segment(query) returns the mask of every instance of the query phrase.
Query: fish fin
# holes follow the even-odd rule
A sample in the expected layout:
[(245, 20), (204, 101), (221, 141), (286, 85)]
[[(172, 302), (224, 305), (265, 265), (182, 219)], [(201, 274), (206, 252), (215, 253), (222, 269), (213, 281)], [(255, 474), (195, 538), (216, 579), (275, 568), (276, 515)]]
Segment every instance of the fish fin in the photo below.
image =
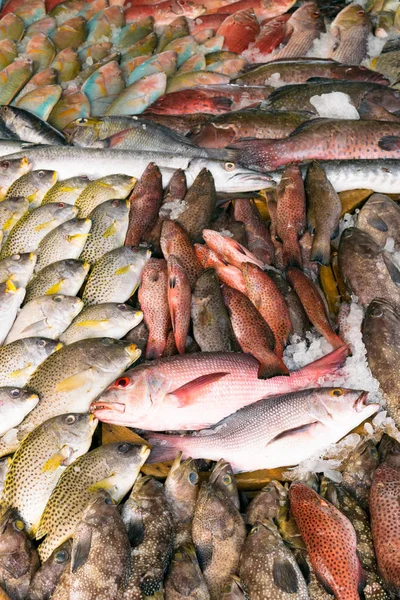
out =
[(42, 230), (47, 228), (50, 224), (52, 224), (54, 220), (53, 220), (43, 223), (40, 224), (35, 227), (35, 231), (42, 231)]
[(400, 136), (389, 135), (381, 138), (378, 143), (379, 148), (386, 151), (392, 151), (399, 150), (400, 148)]
[(62, 288), (66, 280), (62, 279), (46, 290), (46, 295), (58, 294)]
[(68, 241), (73, 243), (82, 239), (86, 239), (92, 235), (89, 233), (79, 233), (77, 234), (76, 234), (68, 236)]
[(100, 490), (105, 491), (109, 491), (113, 489), (114, 487), (114, 479), (115, 473), (111, 473), (110, 476), (98, 481), (91, 485), (87, 488), (87, 492), (94, 493)]
[(109, 319), (104, 319), (100, 320), (87, 320), (79, 322), (75, 324), (78, 327), (98, 328), (105, 329), (107, 324), (109, 323)]
[(266, 445), (266, 447), (274, 444), (277, 442), (287, 438), (295, 438), (299, 435), (301, 435), (305, 433), (314, 431), (320, 424), (319, 420), (314, 422), (310, 423), (289, 429), (282, 432), (270, 440)]
[(84, 526), (83, 531), (81, 530), (78, 535), (74, 540), (71, 559), (71, 572), (74, 573), (82, 566), (86, 563), (90, 552), (92, 537), (92, 528), (88, 526)]
[(46, 461), (42, 468), (42, 472), (46, 473), (48, 472), (52, 472), (56, 471), (59, 467), (64, 465), (66, 461), (71, 455), (71, 448), (67, 445), (65, 445), (51, 457)]
[(296, 374), (304, 376), (308, 379), (309, 387), (314, 387), (312, 386), (321, 387), (320, 379), (329, 375), (337, 374), (338, 369), (343, 366), (347, 357), (350, 353), (350, 349), (347, 345), (343, 345), (330, 353), (315, 361), (306, 365), (297, 371)]
[(368, 224), (375, 229), (382, 232), (386, 232), (388, 231), (388, 227), (387, 225), (382, 218), (378, 215), (374, 213), (374, 214), (369, 215), (367, 219)]
[(332, 79), (324, 77), (311, 77), (306, 80), (306, 83), (332, 83)]
[(118, 231), (119, 227), (119, 223), (116, 221), (114, 221), (106, 230), (103, 234), (102, 237), (106, 238), (110, 237), (116, 233)]
[(383, 259), (388, 270), (390, 277), (392, 281), (396, 286), (400, 286), (400, 271), (392, 260), (390, 256), (385, 251), (381, 254), (383, 255)]
[(58, 392), (68, 392), (75, 391), (80, 388), (87, 384), (89, 379), (92, 380), (96, 373), (96, 370), (92, 367), (77, 373), (57, 383), (55, 387)]
[(143, 542), (144, 538), (145, 528), (142, 519), (138, 520), (137, 516), (133, 517), (130, 511), (126, 511), (128, 512), (128, 520), (124, 520), (125, 527), (127, 531), (128, 537), (132, 548), (139, 546)]
[(280, 358), (271, 352), (271, 359), (264, 363), (260, 363), (258, 370), (258, 379), (268, 379), (275, 376), (289, 376), (289, 371), (286, 366)]
[(44, 319), (40, 321), (38, 321), (29, 325), (21, 331), (21, 333), (29, 335), (29, 337), (36, 337), (42, 332), (44, 327), (48, 327), (47, 321), (48, 320)]
[(331, 247), (330, 243), (330, 239), (322, 239), (317, 236), (313, 240), (311, 253), (310, 257), (311, 261), (316, 262), (322, 265), (329, 265), (330, 261)]
[(23, 375), (28, 377), (28, 378), (32, 375), (34, 370), (33, 367), (32, 363), (27, 364), (24, 368), (13, 371), (10, 375), (11, 378), (18, 378), (22, 376)]
[(200, 544), (196, 544), (196, 554), (200, 568), (204, 572), (206, 568), (210, 565), (212, 561), (213, 551), (213, 546), (211, 542), (207, 544), (207, 541), (204, 541)]
[(209, 148), (205, 148), (206, 151), (209, 158), (223, 161), (227, 161), (235, 163), (240, 161), (240, 151), (233, 149)]
[(12, 229), (12, 226), (13, 228), (16, 222), (14, 216), (12, 216), (8, 219), (7, 219), (2, 228), (5, 231), (9, 230), (7, 229)]
[(130, 272), (134, 266), (135, 265), (127, 265), (123, 267), (117, 269), (114, 274), (117, 275), (121, 275), (126, 274)]
[(224, 377), (230, 374), (226, 372), (220, 372), (216, 373), (213, 373), (201, 376), (187, 383), (173, 391), (169, 392), (168, 396), (173, 396), (177, 398), (179, 407), (183, 407), (193, 403), (201, 392), (207, 387), (217, 382)]
[(6, 292), (16, 292), (17, 290), (17, 288), (12, 281), (10, 277), (5, 283), (6, 288)]
[(167, 340), (157, 340), (149, 336), (146, 346), (146, 351), (145, 356), (147, 360), (152, 360), (157, 359), (161, 357), (165, 349)]
[(147, 461), (150, 464), (167, 461), (173, 461), (182, 448), (180, 446), (184, 444), (185, 436), (162, 434), (158, 434), (150, 431), (146, 432), (141, 431), (140, 435), (152, 446), (150, 455)]
[(289, 594), (293, 594), (297, 592), (299, 587), (298, 574), (290, 561), (286, 559), (282, 559), (276, 558), (273, 564), (273, 577), (275, 585), (284, 592)]

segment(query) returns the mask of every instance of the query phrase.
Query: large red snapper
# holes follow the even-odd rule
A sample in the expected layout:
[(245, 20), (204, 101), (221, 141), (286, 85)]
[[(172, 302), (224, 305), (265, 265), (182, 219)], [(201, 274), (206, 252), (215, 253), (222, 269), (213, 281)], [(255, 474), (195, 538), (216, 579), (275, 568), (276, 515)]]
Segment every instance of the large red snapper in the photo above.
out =
[(196, 430), (212, 425), (235, 411), (264, 397), (291, 392), (320, 384), (321, 378), (334, 374), (343, 363), (348, 353), (347, 347), (343, 347), (287, 376), (280, 376), (265, 380), (258, 379), (259, 362), (249, 355), (238, 353), (214, 353), (186, 354), (145, 364), (128, 371), (114, 382), (97, 400), (92, 403), (91, 409), (101, 421), (156, 431), (175, 430)]

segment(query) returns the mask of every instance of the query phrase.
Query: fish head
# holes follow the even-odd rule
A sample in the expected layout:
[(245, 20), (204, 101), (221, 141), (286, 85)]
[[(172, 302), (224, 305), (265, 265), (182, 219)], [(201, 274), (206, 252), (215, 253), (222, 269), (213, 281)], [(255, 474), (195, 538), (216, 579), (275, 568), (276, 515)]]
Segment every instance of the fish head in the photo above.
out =
[(172, 496), (183, 500), (186, 496), (192, 498), (193, 494), (197, 495), (200, 480), (196, 464), (191, 458), (189, 458), (183, 461), (181, 459), (182, 453), (179, 453), (172, 464), (166, 482), (166, 489), (170, 490)]
[(57, 180), (57, 172), (52, 170), (40, 170), (31, 172), (32, 181), (38, 190), (47, 190), (55, 184)]
[(365, 100), (377, 104), (392, 113), (397, 113), (400, 109), (400, 91), (392, 88), (388, 88), (385, 86), (381, 86), (378, 88), (374, 88), (367, 92), (365, 96)]
[(95, 493), (93, 498), (87, 506), (82, 516), (82, 521), (90, 526), (101, 527), (104, 525), (104, 519), (117, 510), (115, 499), (105, 490), (99, 488)]
[(314, 390), (310, 395), (310, 415), (329, 428), (338, 428), (340, 431), (344, 425), (348, 425), (348, 431), (377, 412), (380, 408), (380, 404), (368, 402), (368, 392), (337, 387), (338, 388), (322, 388), (318, 390)]
[(385, 463), (395, 468), (400, 468), (400, 444), (398, 440), (385, 433), (383, 435), (378, 449), (380, 461)]
[(162, 376), (158, 374), (156, 369), (144, 369), (140, 368), (129, 370), (115, 380), (96, 400), (92, 402), (90, 409), (100, 421), (121, 424), (127, 423), (131, 424), (146, 417), (154, 408), (154, 400), (168, 392), (168, 383)]
[(2, 515), (0, 519), (0, 556), (13, 556), (13, 568), (14, 573), (21, 569), (24, 574), (27, 569), (27, 562), (30, 549), (30, 543), (27, 536), (25, 525), (23, 521), (16, 510), (12, 508), (8, 508)]
[(144, 445), (134, 444), (122, 441), (101, 447), (105, 449), (102, 451), (103, 457), (112, 476), (112, 482), (109, 487), (103, 481), (100, 489), (105, 489), (117, 503), (129, 492), (137, 478), (141, 468), (147, 459), (150, 453), (150, 448)]
[(93, 434), (99, 421), (92, 414), (86, 413), (69, 413), (55, 417), (47, 422), (47, 429), (58, 439), (60, 449), (63, 453), (64, 459), (61, 465), (67, 466), (79, 457), (87, 452), (91, 444)]
[(215, 466), (210, 476), (209, 482), (217, 488), (225, 491), (226, 495), (231, 496), (237, 494), (237, 487), (236, 480), (233, 474), (232, 468), (230, 464), (224, 460), (220, 459)]
[(249, 532), (246, 542), (246, 548), (249, 553), (260, 553), (260, 551), (269, 552), (283, 545), (283, 542), (277, 527), (271, 519), (266, 519), (265, 521), (256, 523)]
[(222, 594), (221, 596), (222, 600), (244, 600), (246, 596), (245, 595), (244, 589), (239, 578), (235, 575), (231, 575), (229, 579), (222, 589)]
[(38, 365), (56, 351), (60, 349), (63, 345), (62, 343), (52, 339), (36, 337), (28, 338), (17, 340), (12, 343), (15, 345), (16, 355), (21, 355), (25, 357), (25, 361), (27, 365)]
[(147, 509), (153, 505), (156, 501), (164, 500), (164, 487), (162, 483), (153, 477), (149, 476), (139, 476), (137, 479), (133, 487), (129, 500), (133, 500), (137, 505)]
[[(53, 572), (59, 573), (61, 574), (63, 572), (67, 562), (70, 560), (72, 552), (72, 540), (71, 538), (67, 540), (57, 548), (55, 549), (50, 558), (46, 561), (47, 569), (49, 569)], [(48, 570), (46, 572), (49, 578), (51, 577)]]
[(287, 487), (283, 485), (277, 480), (271, 480), (267, 486), (263, 487), (250, 504), (246, 512), (247, 520), (249, 524), (253, 525), (257, 522), (262, 522), (266, 519), (276, 519), (286, 502), (287, 496)]
[(306, 510), (312, 507), (329, 507), (329, 503), (323, 499), (320, 495), (307, 485), (301, 482), (295, 482), (290, 485), (289, 492), (289, 498), (291, 507), (296, 514), (302, 510)]
[(369, 18), (362, 6), (358, 4), (352, 4), (345, 7), (336, 17), (332, 23), (331, 27), (333, 28), (337, 27), (345, 30), (349, 30), (353, 27), (361, 25), (365, 25), (369, 23)]
[(5, 177), (9, 178), (13, 177), (13, 181), (18, 178), (27, 173), (32, 169), (32, 163), (30, 163), (27, 157), (17, 158), (12, 158), (12, 154), (8, 157), (2, 157), (0, 161), (0, 174), (1, 178)]
[(23, 404), (27, 415), (39, 402), (39, 397), (35, 394), (27, 390), (16, 387), (0, 387), (0, 410), (1, 412), (5, 411), (8, 406), (10, 410), (16, 409)]
[(317, 3), (313, 2), (306, 2), (297, 9), (293, 14), (289, 20), (289, 23), (298, 31), (306, 31), (311, 29), (322, 30), (324, 29), (323, 24), (323, 20)]
[(365, 330), (367, 329), (366, 325), (368, 324), (368, 330), (374, 331), (374, 329), (384, 327), (394, 331), (398, 331), (400, 326), (400, 314), (387, 300), (378, 298), (372, 301), (368, 306), (363, 324), (363, 335), (368, 334)]
[(205, 167), (210, 171), (214, 178), (216, 191), (237, 193), (240, 192), (257, 191), (263, 189), (275, 188), (275, 183), (272, 177), (266, 173), (259, 173), (240, 166), (240, 155), (238, 155), (238, 162), (228, 161), (221, 161), (198, 158), (191, 160), (186, 171), (188, 186), (192, 184), (200, 170)]
[(28, 253), (16, 254), (12, 255), (6, 258), (10, 270), (14, 273), (29, 273), (33, 274), (33, 271), (37, 261), (37, 256), (36, 252), (26, 252)]
[(344, 260), (351, 259), (353, 254), (356, 253), (357, 255), (369, 258), (375, 258), (380, 252), (380, 246), (373, 240), (369, 234), (355, 227), (351, 227), (344, 230), (340, 239), (339, 248), (339, 254), (343, 254)]

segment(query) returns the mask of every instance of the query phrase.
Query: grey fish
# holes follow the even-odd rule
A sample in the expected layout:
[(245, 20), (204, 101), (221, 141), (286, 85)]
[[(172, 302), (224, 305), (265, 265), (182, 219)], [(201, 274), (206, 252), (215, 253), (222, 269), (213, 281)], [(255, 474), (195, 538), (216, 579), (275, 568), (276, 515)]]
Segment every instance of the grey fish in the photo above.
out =
[(63, 203), (74, 205), (77, 199), (85, 188), (90, 183), (90, 179), (86, 175), (82, 175), (59, 181), (48, 191), (43, 199), (42, 204), (58, 202), (65, 202)]
[(52, 339), (58, 339), (72, 321), (83, 308), (83, 303), (81, 299), (73, 296), (56, 295), (39, 296), (25, 304), (19, 313), (6, 339), (6, 344), (11, 343), (19, 339), (37, 336)]
[(221, 295), (219, 280), (214, 270), (208, 268), (199, 277), (196, 282), (192, 296), (191, 311), (193, 326), (193, 336), (203, 352), (219, 351), (224, 352), (234, 350), (234, 337), (232, 327)]
[(400, 250), (400, 208), (397, 203), (388, 197), (382, 194), (373, 194), (367, 201), (359, 212), (357, 219), (357, 228), (361, 229), (370, 235), (370, 236), (383, 250), (390, 237), (393, 241), (393, 248), (396, 252)]
[(73, 538), (70, 581), (70, 599), (101, 600), (117, 600), (118, 591), (124, 582), (129, 571), (130, 547), (128, 536), (116, 503), (106, 491), (100, 490), (88, 505), (74, 531)]
[(28, 200), (22, 197), (18, 197), (16, 198), (11, 198), (1, 201), (0, 206), (0, 227), (2, 234), (2, 244), (4, 244), (11, 230), (18, 221), (21, 218), (28, 212), (29, 204)]
[(16, 287), (26, 288), (27, 285), (33, 274), (34, 268), (36, 264), (37, 258), (35, 253), (29, 252), (31, 253), (16, 254), (0, 260), (0, 282), (4, 282), (10, 279)]
[(18, 312), (18, 310), (24, 300), (25, 294), (25, 288), (16, 288), (10, 279), (5, 282), (0, 284), (0, 345), (3, 345), (6, 338), (14, 322)]
[(126, 301), (133, 295), (139, 284), (141, 273), (146, 263), (150, 259), (151, 252), (147, 249), (139, 248), (134, 250), (126, 246), (111, 251), (107, 253), (94, 265), (84, 289), (82, 296), (83, 301), (86, 305), (90, 305), (108, 302), (113, 302), (122, 303)]
[(105, 303), (85, 307), (82, 312), (78, 315), (60, 337), (60, 342), (67, 344), (73, 343), (86, 338), (107, 337), (115, 339), (121, 339), (131, 330), (137, 326), (143, 319), (143, 315), (142, 311), (136, 310), (127, 304)]
[(37, 406), (22, 422), (14, 432), (14, 436), (1, 439), (0, 444), (0, 452), (2, 456), (17, 448), (24, 437), (36, 427), (50, 418), (70, 411), (77, 412), (84, 412), (88, 411), (90, 403), (98, 394), (136, 360), (140, 354), (136, 347), (128, 342), (113, 340), (109, 338), (99, 338), (80, 341), (62, 348), (47, 359), (36, 369), (27, 384), (28, 389), (37, 392), (41, 399)]
[(36, 171), (31, 171), (23, 175), (12, 183), (7, 192), (6, 199), (9, 198), (21, 196), (25, 197), (29, 202), (29, 210), (32, 210), (40, 205), (46, 193), (55, 183), (57, 179), (57, 172), (50, 170), (40, 170)]
[(23, 387), (39, 365), (54, 352), (61, 348), (62, 344), (53, 340), (42, 338), (33, 337), (15, 341), (0, 348), (0, 385), (4, 386)]
[(165, 482), (165, 495), (168, 501), (174, 527), (174, 547), (176, 548), (185, 544), (190, 544), (192, 540), (191, 531), (194, 512), (199, 489), (199, 476), (195, 461), (189, 458), (182, 462), (179, 454), (172, 464)]
[(306, 582), (292, 553), (285, 545), (275, 524), (271, 520), (267, 520), (262, 523), (257, 523), (251, 530), (243, 546), (240, 561), (239, 574), (244, 587), (250, 598), (262, 598), (266, 600), (288, 600), (292, 598), (298, 600), (309, 600)]
[(78, 208), (60, 202), (58, 203), (47, 204), (39, 207), (33, 211), (24, 215), (14, 226), (11, 232), (2, 248), (0, 256), (2, 258), (15, 254), (35, 251), (39, 244), (46, 234), (59, 225), (77, 216)]
[(8, 472), (0, 504), (2, 510), (11, 507), (15, 509), (25, 524), (27, 534), (31, 537), (35, 536), (39, 522), (50, 496), (66, 467), (88, 451), (92, 440), (92, 436), (97, 425), (97, 420), (91, 415), (85, 414), (69, 413), (54, 417), (46, 421), (29, 434), (25, 438), (13, 457), (12, 463)]
[(187, 192), (183, 200), (184, 204), (184, 209), (176, 220), (178, 221), (185, 230), (192, 242), (197, 242), (202, 240), (202, 230), (208, 226), (216, 209), (216, 193), (214, 181), (212, 174), (208, 169), (202, 169)]
[(341, 236), (338, 253), (339, 265), (344, 278), (352, 293), (357, 296), (360, 304), (366, 308), (375, 298), (381, 298), (392, 304), (395, 309), (400, 309), (400, 271), (390, 255), (379, 246), (367, 233), (352, 227), (345, 230)]
[(374, 413), (380, 408), (380, 404), (368, 404), (366, 392), (336, 388), (320, 388), (267, 398), (245, 407), (208, 429), (182, 436), (151, 433), (146, 433), (146, 438), (153, 447), (150, 462), (157, 462), (174, 458), (178, 450), (182, 451), (184, 457), (201, 458), (216, 460), (223, 454), (231, 464), (234, 472), (249, 471), (266, 468), (272, 468), (299, 463), (320, 448), (337, 441), (355, 426)]
[(193, 521), (192, 534), (197, 556), (212, 600), (219, 600), (223, 589), (231, 574), (238, 568), (241, 549), (246, 535), (246, 529), (242, 518), (236, 507), (220, 491), (216, 491), (210, 484), (203, 483), (200, 490)]
[(129, 218), (129, 200), (119, 199), (114, 199), (103, 202), (98, 206), (89, 214), (89, 218), (92, 223), (90, 234), (85, 243), (81, 256), (82, 259), (93, 264), (103, 256), (107, 252), (123, 246), (128, 228)]
[(42, 147), (30, 149), (3, 157), (3, 160), (18, 159), (25, 158), (30, 161), (35, 169), (54, 169), (61, 180), (75, 176), (84, 175), (93, 178), (98, 178), (118, 173), (122, 173), (139, 179), (150, 162), (154, 162), (161, 170), (163, 177), (163, 188), (167, 185), (176, 169), (184, 169), (190, 186), (203, 167), (210, 170), (214, 178), (217, 191), (238, 192), (259, 190), (274, 186), (270, 176), (265, 173), (258, 173), (241, 167), (230, 161), (225, 162), (208, 159), (192, 159), (183, 155), (176, 155), (157, 152), (136, 152), (124, 150), (99, 149), (71, 147)]
[(0, 109), (0, 118), (4, 123), (14, 134), (18, 139), (36, 144), (63, 145), (67, 143), (64, 135), (56, 129), (32, 113), (15, 106), (2, 106)]
[[(0, 199), (3, 199), (6, 195), (9, 188), (14, 181), (32, 169), (32, 165), (24, 155), (17, 158), (10, 156), (0, 160), (0, 173), (1, 177), (0, 184)], [(16, 151), (8, 149), (7, 153)], [(0, 155), (1, 153), (1, 141), (0, 143)]]
[(17, 387), (4, 387), (0, 387), (0, 408), (1, 412), (0, 435), (1, 437), (14, 427), (18, 426), (19, 424), (25, 417), (37, 404), (39, 400), (38, 396), (26, 390), (21, 389)]
[(388, 413), (394, 420), (396, 424), (400, 424), (400, 409), (398, 400), (400, 388), (400, 376), (398, 366), (398, 361), (400, 357), (400, 343), (399, 339), (400, 325), (400, 318), (399, 309), (383, 299), (379, 298), (369, 304), (362, 326), (362, 336), (367, 352), (368, 365), (374, 377), (379, 381), (380, 387), (386, 399)]
[(144, 596), (153, 596), (162, 589), (163, 582), (168, 566), (173, 546), (173, 525), (172, 518), (162, 483), (150, 477), (139, 477), (136, 482), (128, 499), (122, 508), (122, 517), (125, 524), (132, 547), (131, 556), (131, 566), (132, 572), (123, 598), (129, 598), (129, 590), (138, 588)]
[(101, 446), (82, 456), (67, 468), (50, 498), (42, 517), (37, 534), (37, 540), (46, 535), (45, 539), (39, 547), (39, 553), (42, 561), (46, 560), (54, 550), (58, 546), (73, 535), (74, 530), (89, 502), (94, 499), (94, 494), (101, 490), (107, 491), (115, 502), (120, 502), (132, 487), (149, 453), (149, 449), (145, 446), (135, 445), (125, 442), (119, 442)]
[(209, 600), (210, 596), (196, 557), (196, 553), (193, 545), (179, 546), (173, 554), (169, 571), (165, 583), (165, 600), (183, 600), (186, 598), (192, 598), (192, 600)]
[(29, 590), (31, 580), (40, 565), (38, 554), (26, 534), (24, 524), (16, 510), (12, 509), (7, 509), (0, 519), (0, 587), (9, 595), (12, 600), (24, 600)]
[(55, 294), (67, 294), (71, 296), (77, 295), (85, 280), (90, 268), (90, 264), (76, 259), (65, 259), (50, 264), (45, 267), (31, 279), (26, 289), (25, 304), (41, 296)]
[(38, 247), (38, 258), (35, 270), (39, 271), (50, 264), (61, 260), (70, 259), (78, 259), (81, 255), (83, 249), (88, 239), (92, 224), (91, 219), (80, 219), (76, 218), (65, 222), (52, 230), (43, 238)]
[(64, 572), (69, 570), (71, 559), (72, 540), (69, 539), (58, 547), (54, 551), (35, 574), (31, 582), (27, 600), (49, 600), (53, 597), (53, 593)]

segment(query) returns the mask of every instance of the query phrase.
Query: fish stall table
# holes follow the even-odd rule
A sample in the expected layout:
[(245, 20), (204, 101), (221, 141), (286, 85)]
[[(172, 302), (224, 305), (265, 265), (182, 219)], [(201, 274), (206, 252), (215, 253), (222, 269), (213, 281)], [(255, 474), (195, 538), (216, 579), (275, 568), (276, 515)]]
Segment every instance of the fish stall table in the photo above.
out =
[(317, 0), (0, 0), (0, 600), (330, 600), (389, 600), (400, 595), (400, 0), (327, 3)]

